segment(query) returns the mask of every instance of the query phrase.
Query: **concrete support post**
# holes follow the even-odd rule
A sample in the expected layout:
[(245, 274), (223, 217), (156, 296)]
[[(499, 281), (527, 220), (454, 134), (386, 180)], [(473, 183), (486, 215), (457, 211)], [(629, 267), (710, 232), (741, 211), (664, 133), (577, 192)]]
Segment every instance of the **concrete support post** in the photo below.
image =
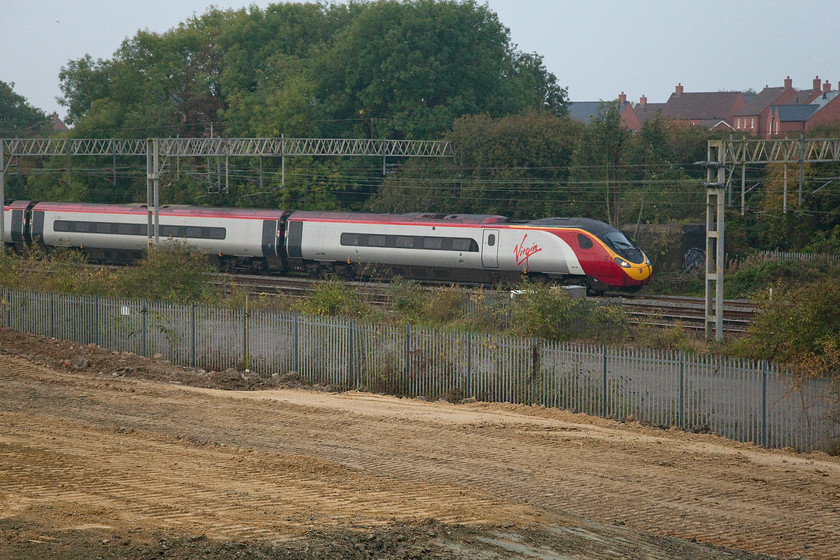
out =
[(711, 340), (713, 329), (715, 341), (723, 341), (723, 274), (725, 265), (724, 261), (725, 255), (724, 250), (725, 178), (724, 145), (723, 141), (708, 141), (707, 162), (706, 203), (707, 207), (706, 226), (705, 318), (705, 334), (707, 340)]

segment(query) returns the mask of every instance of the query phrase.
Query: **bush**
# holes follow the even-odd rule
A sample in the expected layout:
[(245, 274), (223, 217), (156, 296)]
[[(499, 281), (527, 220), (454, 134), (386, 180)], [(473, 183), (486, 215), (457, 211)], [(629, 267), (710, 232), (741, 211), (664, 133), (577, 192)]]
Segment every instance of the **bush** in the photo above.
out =
[(217, 302), (220, 297), (218, 288), (210, 282), (211, 276), (215, 271), (209, 263), (207, 257), (181, 242), (170, 241), (159, 247), (150, 248), (142, 259), (135, 265), (122, 269), (121, 279), (118, 290), (118, 296), (185, 302)]
[(840, 278), (840, 266), (826, 259), (800, 260), (779, 260), (769, 259), (759, 255), (755, 255), (740, 263), (729, 266), (724, 282), (724, 289), (728, 298), (763, 296), (771, 288), (778, 289), (798, 286), (805, 282), (829, 278)]
[(117, 275), (108, 268), (89, 265), (83, 252), (70, 249), (58, 249), (48, 253), (38, 246), (31, 246), (24, 255), (6, 253), (0, 259), (0, 286), (17, 289), (86, 295), (108, 295), (112, 292), (117, 281)]
[(342, 281), (331, 279), (318, 283), (312, 295), (302, 300), (298, 305), (298, 311), (305, 314), (316, 315), (338, 316), (352, 318), (359, 318), (370, 317), (373, 313), (370, 307), (360, 300), (359, 296)]
[(573, 299), (565, 289), (544, 285), (532, 285), (525, 283), (516, 298), (513, 313), (514, 322), (513, 333), (517, 335), (563, 341), (575, 339), (585, 339), (605, 343), (620, 340), (627, 334), (628, 329), (626, 320), (622, 310), (614, 306), (601, 305), (588, 299)]
[(419, 285), (416, 281), (404, 279), (401, 277), (396, 277), (391, 282), (386, 289), (386, 296), (394, 312), (400, 317), (403, 322), (414, 324), (421, 321), (428, 301), (428, 295)]
[(795, 366), (801, 377), (815, 377), (840, 378), (840, 286), (836, 281), (822, 280), (808, 284), (791, 288), (779, 287), (775, 290), (772, 299), (767, 298), (762, 303), (762, 310), (753, 321), (745, 338), (736, 342), (732, 346), (735, 351), (743, 355), (771, 360)]

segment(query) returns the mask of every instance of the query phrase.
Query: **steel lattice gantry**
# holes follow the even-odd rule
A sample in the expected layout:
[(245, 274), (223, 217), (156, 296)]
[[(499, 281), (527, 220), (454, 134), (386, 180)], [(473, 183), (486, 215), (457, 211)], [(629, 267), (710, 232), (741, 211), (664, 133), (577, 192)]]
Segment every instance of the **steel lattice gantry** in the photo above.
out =
[[(161, 138), (139, 139), (59, 139), (43, 138), (21, 139), (0, 139), (0, 202), (5, 200), (5, 172), (13, 158), (59, 156), (145, 156), (147, 177), (147, 206), (149, 210), (149, 242), (159, 242), (159, 179), (171, 158), (195, 156), (224, 157), (227, 170), (227, 158), (241, 156), (282, 158), (283, 178), (285, 174), (285, 156), (355, 156), (382, 157), (384, 174), (387, 169), (387, 158), (414, 157), (454, 157), (454, 146), (448, 141), (368, 139), (316, 139), (279, 137), (281, 138)], [(0, 232), (4, 231), (4, 212), (0, 212)], [(0, 242), (0, 252), (4, 248)]]
[[(741, 214), (746, 213), (746, 164), (784, 163), (783, 211), (788, 212), (788, 164), (797, 164), (799, 169), (799, 188), (798, 205), (803, 203), (804, 163), (827, 163), (840, 161), (840, 139), (807, 139), (801, 134), (799, 138), (757, 139), (736, 139), (708, 141), (707, 161), (701, 163), (707, 167), (706, 191), (707, 195), (706, 238), (706, 337), (710, 339), (713, 326), (716, 332), (714, 337), (719, 341), (723, 339), (722, 319), (723, 315), (723, 286), (724, 254), (723, 247), (725, 230), (724, 219), (724, 189), (728, 190), (730, 206), (732, 202), (732, 178), (737, 167), (741, 166)], [(715, 295), (713, 302), (712, 291)]]
[(746, 165), (751, 164), (784, 163), (783, 202), (783, 211), (788, 212), (788, 165), (795, 163), (798, 167), (798, 205), (803, 203), (804, 165), (808, 163), (824, 163), (840, 161), (840, 139), (806, 139), (801, 134), (799, 138), (787, 138), (760, 140), (754, 139), (735, 140), (731, 137), (723, 145), (721, 164), (727, 169), (726, 187), (728, 191), (729, 205), (732, 205), (732, 180), (739, 165), (741, 169), (741, 199), (740, 204), (742, 216), (746, 211)]

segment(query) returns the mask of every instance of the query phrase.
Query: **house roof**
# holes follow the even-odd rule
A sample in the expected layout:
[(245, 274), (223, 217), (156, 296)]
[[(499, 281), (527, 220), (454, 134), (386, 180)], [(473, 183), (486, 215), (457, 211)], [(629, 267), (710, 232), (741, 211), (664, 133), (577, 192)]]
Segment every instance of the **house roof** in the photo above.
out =
[(672, 118), (694, 120), (712, 120), (717, 121), (729, 117), (738, 102), (744, 95), (740, 92), (691, 92), (682, 94), (672, 93), (663, 110), (663, 114)]
[(59, 132), (64, 132), (69, 130), (65, 123), (59, 118), (57, 113), (53, 113), (51, 117), (52, 120), (51, 125), (54, 131)]
[(764, 110), (773, 104), (773, 103), (787, 89), (783, 87), (765, 87), (760, 93), (748, 99), (744, 107), (735, 113), (734, 116), (757, 116)]
[(781, 122), (805, 122), (821, 107), (818, 105), (777, 105), (772, 108), (773, 110), (778, 112), (779, 120)]
[(573, 102), (569, 104), (569, 116), (574, 119), (582, 122), (587, 125), (597, 113), (602, 101), (587, 101), (585, 102)]
[(840, 92), (836, 91), (831, 91), (825, 92), (812, 101), (811, 105), (816, 105), (821, 108), (840, 94)]
[(666, 104), (664, 103), (646, 103), (645, 105), (637, 104), (634, 109), (637, 118), (642, 126), (648, 118), (655, 117), (657, 113), (662, 112)]
[(811, 89), (806, 90), (797, 90), (797, 91), (794, 97), (791, 101), (792, 104), (805, 104), (809, 102), (815, 95), (815, 90)]
[[(601, 105), (608, 102), (601, 100), (603, 101), (595, 101), (573, 102), (569, 104), (569, 116), (574, 119), (582, 122), (588, 125), (592, 119), (596, 116)], [(619, 112), (622, 112), (630, 103), (626, 101), (619, 105)]]

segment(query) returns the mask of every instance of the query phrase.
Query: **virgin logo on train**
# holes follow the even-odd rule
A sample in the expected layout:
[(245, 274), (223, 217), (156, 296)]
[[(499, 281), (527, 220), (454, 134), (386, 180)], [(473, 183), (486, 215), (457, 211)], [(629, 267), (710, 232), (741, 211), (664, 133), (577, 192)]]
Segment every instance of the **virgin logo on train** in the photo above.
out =
[(524, 235), (522, 242), (514, 247), (514, 253), (517, 265), (519, 266), (524, 262), (527, 268), (529, 265), (529, 257), (543, 250), (536, 243), (532, 243), (530, 246), (526, 246), (527, 234)]

